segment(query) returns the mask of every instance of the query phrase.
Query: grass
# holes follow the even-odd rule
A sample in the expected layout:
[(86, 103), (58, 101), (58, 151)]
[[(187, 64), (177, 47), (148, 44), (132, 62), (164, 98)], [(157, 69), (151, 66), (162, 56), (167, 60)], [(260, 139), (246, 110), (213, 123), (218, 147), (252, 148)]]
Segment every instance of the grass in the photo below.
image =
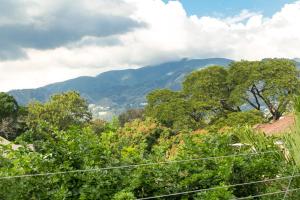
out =
[(286, 136), (286, 141), (288, 141), (289, 150), (291, 154), (293, 160), (298, 167), (300, 167), (300, 97), (298, 97), (295, 102), (295, 119), (296, 121), (294, 130), (291, 133)]

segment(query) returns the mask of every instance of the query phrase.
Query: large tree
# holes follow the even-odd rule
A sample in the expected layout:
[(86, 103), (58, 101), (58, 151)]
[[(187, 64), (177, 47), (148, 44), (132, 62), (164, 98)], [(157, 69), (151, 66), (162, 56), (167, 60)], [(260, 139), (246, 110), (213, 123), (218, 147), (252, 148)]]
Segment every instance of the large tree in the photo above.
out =
[(0, 120), (7, 118), (14, 117), (16, 117), (18, 112), (19, 107), (17, 102), (14, 98), (14, 97), (6, 93), (2, 92), (0, 92)]
[(179, 129), (190, 128), (194, 129), (203, 126), (203, 120), (202, 116), (199, 111), (194, 113), (194, 106), (188, 101), (184, 98), (184, 94), (180, 92), (176, 92), (166, 89), (162, 89), (160, 90), (156, 90), (152, 92), (147, 96), (148, 104), (145, 111), (146, 116), (154, 118), (167, 127), (171, 127), (178, 130)]
[(38, 102), (34, 102), (28, 105), (28, 117), (27, 121), (30, 128), (34, 127), (42, 122), (46, 123), (61, 130), (65, 130), (73, 125), (80, 125), (91, 120), (91, 114), (88, 109), (88, 105), (86, 100), (80, 97), (79, 93), (72, 91), (64, 93), (55, 95), (51, 97), (49, 101), (44, 104)]
[(194, 72), (187, 76), (183, 83), (183, 90), (178, 92), (167, 90), (158, 90), (153, 92), (148, 95), (148, 105), (146, 111), (146, 115), (156, 118), (165, 125), (172, 127), (176, 124), (182, 124), (191, 124), (187, 127), (199, 128), (206, 124), (213, 124), (221, 118), (226, 119), (232, 112), (241, 112), (249, 110), (256, 110), (267, 115), (269, 119), (277, 120), (286, 112), (291, 104), (294, 95), (298, 93), (299, 87), (299, 82), (298, 71), (294, 62), (286, 59), (266, 59), (261, 61), (243, 61), (231, 63), (229, 67), (213, 66)]
[(230, 66), (228, 72), (228, 85), (231, 91), (230, 100), (237, 105), (246, 105), (260, 111), (267, 109), (270, 114), (272, 119), (278, 120), (287, 109), (296, 93), (298, 93), (299, 87), (299, 78), (298, 76), (299, 72), (296, 67), (296, 65), (293, 61), (285, 59), (266, 59), (259, 62), (255, 61), (255, 62), (244, 61), (238, 62), (233, 62)]
[(235, 112), (243, 110), (254, 109), (264, 112), (266, 110), (268, 111), (272, 119), (276, 120), (279, 119), (289, 106), (294, 96), (299, 91), (299, 82), (298, 71), (294, 62), (286, 59), (266, 59), (261, 61), (243, 61), (231, 63), (228, 69), (216, 66), (210, 67), (190, 74), (186, 79), (183, 84), (184, 91), (191, 100), (197, 101), (207, 105), (208, 110), (213, 111)]
[(231, 91), (227, 83), (228, 71), (224, 67), (218, 66), (213, 66), (194, 72), (187, 76), (183, 84), (183, 91), (186, 99), (193, 102), (193, 105), (201, 103), (201, 108), (204, 108), (213, 112), (218, 113), (221, 111), (229, 111), (231, 112), (240, 111), (240, 107), (235, 105), (229, 100)]
[(14, 98), (14, 97), (6, 93), (1, 92), (0, 95), (0, 136), (1, 136), (9, 140), (11, 140), (15, 138), (18, 134), (19, 129), (21, 128), (20, 123), (18, 123), (18, 119), (19, 111), (20, 108), (17, 102)]

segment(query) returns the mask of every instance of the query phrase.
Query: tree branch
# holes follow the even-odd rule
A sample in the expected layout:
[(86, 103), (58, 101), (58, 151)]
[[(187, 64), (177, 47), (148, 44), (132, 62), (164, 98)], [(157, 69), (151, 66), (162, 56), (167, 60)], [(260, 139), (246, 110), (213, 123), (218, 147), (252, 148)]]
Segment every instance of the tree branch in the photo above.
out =
[(220, 102), (221, 106), (222, 104), (223, 109), (233, 112), (239, 112), (240, 111), (239, 108), (237, 110), (232, 107), (233, 106), (228, 105), (225, 99), (221, 99)]
[(272, 115), (273, 119), (277, 120), (282, 114), (283, 113), (279, 112), (279, 110), (275, 108), (273, 104), (266, 98), (263, 96), (255, 85), (253, 85), (254, 90), (256, 91), (256, 95), (258, 95), (264, 102), (267, 106), (269, 110)]
[(254, 84), (251, 89), (251, 93), (252, 93), (255, 99), (255, 101), (257, 105), (257, 110), (260, 110), (261, 106), (259, 102), (258, 97), (256, 95), (255, 90), (256, 86)]
[(246, 101), (254, 108), (258, 110), (260, 110), (260, 108), (249, 100), (250, 99), (245, 98), (241, 98)]

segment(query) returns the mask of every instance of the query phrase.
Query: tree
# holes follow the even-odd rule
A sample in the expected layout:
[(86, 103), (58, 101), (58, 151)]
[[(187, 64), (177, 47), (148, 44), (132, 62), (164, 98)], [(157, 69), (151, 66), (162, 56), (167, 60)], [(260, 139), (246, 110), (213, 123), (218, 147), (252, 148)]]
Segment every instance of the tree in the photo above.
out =
[(248, 61), (234, 62), (230, 65), (228, 73), (228, 82), (230, 90), (232, 90), (230, 97), (231, 101), (237, 105), (241, 105), (245, 104), (257, 110), (261, 111), (265, 108), (270, 112), (271, 118), (275, 120), (279, 119), (286, 110), (292, 101), (292, 99), (299, 89), (299, 73), (294, 62), (286, 59), (264, 59), (266, 60), (251, 62)]
[(299, 73), (294, 62), (286, 59), (267, 59), (260, 61), (243, 61), (231, 63), (228, 69), (224, 68), (225, 67), (214, 66), (189, 74), (183, 84), (183, 91), (191, 101), (201, 102), (209, 110), (215, 113), (220, 113), (237, 112), (251, 108), (255, 109), (262, 112), (266, 109), (269, 111), (272, 119), (276, 120), (280, 118), (290, 105), (295, 94), (297, 94), (300, 87), (299, 77)]
[(256, 110), (249, 110), (251, 111), (237, 112), (233, 112), (221, 117), (214, 122), (208, 129), (217, 130), (217, 131), (223, 128), (230, 127), (237, 127), (249, 125), (247, 126), (253, 126), (264, 122), (265, 121), (263, 116), (262, 113)]
[[(286, 59), (266, 59), (261, 61), (246, 61), (234, 62), (230, 64), (229, 68), (218, 66), (211, 66), (201, 70), (194, 72), (187, 76), (183, 83), (183, 90), (176, 92), (167, 89), (157, 90), (150, 93), (147, 98), (148, 102), (146, 109), (146, 115), (155, 118), (164, 125), (168, 127), (176, 127), (180, 129), (189, 128), (195, 129), (204, 127), (208, 125), (212, 125), (221, 119), (232, 118), (232, 113), (243, 112), (254, 109), (263, 114), (268, 110), (271, 116), (266, 118), (277, 120), (284, 114), (291, 105), (294, 95), (297, 94), (300, 87), (299, 77), (299, 73), (294, 62)], [(260, 121), (260, 117), (253, 121)], [(240, 115), (244, 117), (247, 115)]]
[[(183, 83), (183, 91), (187, 98), (205, 103), (212, 109), (218, 109), (222, 107), (221, 100), (223, 99), (227, 100), (230, 94), (227, 85), (226, 81), (227, 75), (227, 71), (223, 67), (217, 66), (213, 66), (194, 72), (187, 76)], [(233, 108), (227, 108), (231, 110)]]
[(14, 97), (5, 93), (0, 93), (0, 136), (1, 136), (9, 140), (12, 140), (16, 138), (20, 133), (20, 132), (24, 130), (24, 125), (22, 119), (26, 112), (26, 108), (22, 107), (20, 107)]
[(146, 107), (145, 112), (146, 116), (151, 117), (156, 119), (165, 126), (174, 128), (176, 130), (188, 129), (190, 128), (194, 129), (203, 126), (203, 122), (201, 113), (193, 113), (194, 108), (189, 102), (185, 100), (183, 93), (179, 92), (175, 92), (167, 89), (163, 89), (159, 90), (155, 90), (149, 94), (148, 94), (147, 98), (148, 104)]
[(227, 81), (228, 71), (224, 67), (218, 66), (212, 66), (206, 68), (199, 71), (194, 72), (187, 76), (183, 83), (183, 89), (184, 97), (189, 104), (192, 108), (192, 112), (190, 114), (195, 117), (205, 119), (209, 122), (211, 122), (229, 112), (236, 112), (241, 111), (240, 107), (235, 105), (229, 99), (231, 90), (228, 86)]
[(144, 117), (144, 109), (130, 109), (120, 114), (118, 118), (119, 121), (121, 126), (124, 126), (125, 123), (130, 122), (136, 119), (143, 119)]
[(90, 126), (93, 131), (95, 134), (99, 134), (103, 132), (107, 129), (108, 124), (109, 123), (101, 119), (95, 119), (91, 121), (90, 122)]
[(60, 130), (64, 130), (68, 129), (71, 125), (82, 125), (91, 120), (91, 114), (89, 110), (88, 111), (88, 106), (87, 101), (80, 97), (79, 93), (72, 91), (52, 96), (49, 101), (44, 104), (38, 102), (34, 102), (28, 105), (28, 118), (27, 120), (29, 127), (34, 128), (42, 122), (52, 125)]
[(19, 106), (17, 102), (14, 98), (13, 96), (6, 94), (8, 93), (0, 92), (0, 120), (7, 118), (16, 118), (19, 108)]

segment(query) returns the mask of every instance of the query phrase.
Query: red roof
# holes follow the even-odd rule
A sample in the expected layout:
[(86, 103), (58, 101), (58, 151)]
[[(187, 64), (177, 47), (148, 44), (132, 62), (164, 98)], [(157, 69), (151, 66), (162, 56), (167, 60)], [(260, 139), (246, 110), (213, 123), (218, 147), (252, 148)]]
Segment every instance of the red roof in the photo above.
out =
[(291, 131), (295, 126), (295, 116), (291, 115), (287, 115), (280, 118), (279, 120), (271, 122), (267, 124), (260, 124), (256, 126), (255, 125), (255, 130), (257, 130), (265, 133), (268, 135), (270, 135), (282, 133)]

